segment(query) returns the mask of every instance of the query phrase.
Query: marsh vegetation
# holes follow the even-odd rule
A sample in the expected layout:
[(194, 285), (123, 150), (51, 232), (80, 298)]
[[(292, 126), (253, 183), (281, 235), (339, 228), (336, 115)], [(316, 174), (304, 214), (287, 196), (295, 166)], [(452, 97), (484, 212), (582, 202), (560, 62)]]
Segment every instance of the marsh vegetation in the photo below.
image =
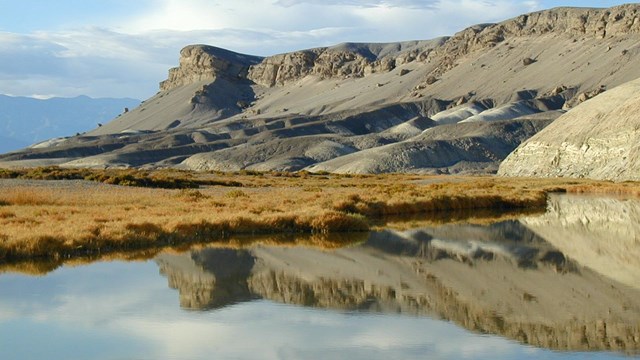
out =
[[(25, 179), (57, 179), (52, 182), (35, 182), (11, 180), (0, 181), (0, 261), (5, 263), (31, 259), (59, 260), (82, 257), (99, 257), (117, 253), (132, 254), (162, 248), (201, 243), (226, 242), (236, 235), (312, 234), (317, 237), (309, 242), (325, 246), (336, 246), (335, 242), (323, 241), (321, 235), (330, 233), (365, 232), (376, 226), (397, 222), (397, 217), (419, 214), (422, 221), (457, 218), (482, 218), (495, 210), (544, 211), (547, 193), (561, 191), (639, 194), (640, 190), (636, 183), (617, 184), (582, 180), (517, 179), (493, 177), (424, 176), (416, 175), (379, 175), (359, 176), (301, 173), (197, 173), (174, 171), (101, 170), (42, 168), (27, 170), (0, 170), (4, 178)], [(80, 179), (84, 181), (63, 181), (59, 179)]]

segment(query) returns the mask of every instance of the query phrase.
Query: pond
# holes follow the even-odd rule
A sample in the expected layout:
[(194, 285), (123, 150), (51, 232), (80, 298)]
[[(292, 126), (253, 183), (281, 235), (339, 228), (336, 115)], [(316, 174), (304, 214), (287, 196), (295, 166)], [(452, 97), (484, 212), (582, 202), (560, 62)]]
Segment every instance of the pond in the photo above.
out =
[(485, 225), (459, 223), (399, 230), (387, 229), (370, 233), (364, 240), (335, 250), (306, 246), (253, 245), (245, 247), (201, 247), (181, 253), (165, 252), (148, 261), (127, 262), (115, 261), (62, 267), (41, 277), (12, 273), (0, 274), (0, 359), (461, 359), (595, 359), (636, 358), (640, 350), (640, 201), (631, 199), (597, 198), (578, 196), (553, 196), (546, 213)]

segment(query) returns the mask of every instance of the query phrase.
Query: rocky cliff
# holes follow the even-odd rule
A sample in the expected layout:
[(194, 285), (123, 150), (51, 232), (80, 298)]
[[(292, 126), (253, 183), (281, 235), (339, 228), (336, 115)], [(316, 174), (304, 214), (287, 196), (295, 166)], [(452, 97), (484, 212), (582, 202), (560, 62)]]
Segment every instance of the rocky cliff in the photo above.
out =
[[(438, 72), (442, 73), (448, 70), (456, 64), (458, 60), (474, 52), (495, 47), (514, 38), (529, 37), (539, 37), (543, 35), (555, 34), (581, 41), (631, 35), (640, 33), (640, 8), (634, 4), (628, 4), (609, 9), (567, 8), (560, 8), (523, 15), (507, 21), (496, 24), (479, 25), (468, 28), (447, 40), (442, 47), (437, 49), (427, 57), (425, 61), (439, 61)], [(537, 59), (533, 58), (528, 64), (532, 64)]]
[(299, 80), (311, 74), (321, 79), (336, 79), (358, 78), (375, 73), (392, 71), (398, 66), (417, 60), (425, 60), (429, 52), (445, 43), (445, 38), (428, 41), (420, 41), (382, 44), (346, 43), (331, 47), (319, 48), (283, 54), (265, 58), (260, 64), (253, 65), (249, 71), (248, 78), (260, 85), (269, 86), (285, 85)]
[[(474, 53), (498, 46), (511, 40), (524, 37), (537, 37), (554, 34), (581, 41), (625, 36), (640, 33), (640, 10), (638, 6), (630, 4), (607, 9), (560, 8), (523, 15), (501, 23), (472, 26), (450, 37), (430, 41), (389, 44), (355, 44), (349, 43), (327, 48), (320, 48), (268, 57), (258, 64), (251, 67), (249, 78), (259, 84), (267, 86), (283, 85), (311, 75), (318, 75), (321, 79), (359, 77), (378, 72), (389, 72), (397, 67), (414, 61), (435, 64), (431, 76), (440, 76), (457, 65), (462, 59)], [(535, 58), (523, 58), (523, 61), (536, 62)]]
[(241, 79), (245, 78), (250, 66), (259, 63), (263, 58), (240, 54), (216, 47), (205, 45), (191, 45), (182, 49), (180, 53), (179, 67), (173, 68), (169, 70), (168, 79), (160, 83), (160, 91), (169, 91), (178, 87), (204, 81), (208, 81), (212, 82), (217, 77), (221, 76), (230, 79)]

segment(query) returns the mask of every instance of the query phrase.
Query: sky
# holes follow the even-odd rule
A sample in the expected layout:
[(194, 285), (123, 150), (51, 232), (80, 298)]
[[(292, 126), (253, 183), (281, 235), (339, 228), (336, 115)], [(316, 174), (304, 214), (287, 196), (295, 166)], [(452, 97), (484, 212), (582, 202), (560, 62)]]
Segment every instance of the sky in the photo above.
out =
[(168, 69), (177, 66), (180, 48), (190, 44), (203, 43), (249, 54), (266, 56), (284, 52), (347, 42), (389, 42), (428, 39), (452, 34), (474, 24), (501, 21), (528, 12), (560, 6), (608, 7), (626, 3), (621, 1), (520, 0), (516, 1), (498, 0), (183, 0), (0, 0), (0, 94), (45, 98), (55, 96), (128, 97), (144, 99), (158, 92), (158, 83), (166, 78)]

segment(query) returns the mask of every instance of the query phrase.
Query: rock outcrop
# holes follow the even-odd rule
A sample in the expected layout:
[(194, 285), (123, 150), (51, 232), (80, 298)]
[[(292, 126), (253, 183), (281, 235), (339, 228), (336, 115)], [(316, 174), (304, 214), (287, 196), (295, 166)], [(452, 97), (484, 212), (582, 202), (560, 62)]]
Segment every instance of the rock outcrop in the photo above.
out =
[[(260, 84), (267, 86), (283, 85), (300, 79), (308, 75), (317, 75), (322, 78), (332, 78), (361, 77), (367, 74), (392, 71), (395, 67), (414, 61), (425, 62), (433, 62), (437, 64), (434, 74), (440, 75), (455, 66), (460, 59), (473, 53), (495, 47), (514, 38), (556, 34), (582, 39), (601, 39), (640, 33), (640, 12), (638, 6), (629, 4), (616, 7), (608, 10), (600, 9), (560, 8), (523, 15), (501, 23), (472, 26), (451, 37), (438, 39), (431, 42), (410, 42), (395, 44), (357, 44), (349, 43), (327, 48), (319, 48), (269, 57), (259, 64), (251, 67), (249, 78)], [(537, 61), (529, 57), (524, 57), (525, 66)]]
[[(640, 8), (634, 4), (619, 6), (609, 9), (569, 8), (557, 8), (528, 14), (496, 24), (489, 24), (473, 26), (464, 30), (447, 40), (444, 46), (431, 53), (427, 60), (442, 59), (438, 68), (438, 72), (445, 72), (455, 65), (459, 59), (471, 53), (496, 46), (501, 43), (520, 37), (537, 37), (547, 34), (560, 34), (567, 37), (586, 39), (601, 39), (640, 33)], [(529, 65), (535, 62), (535, 58), (526, 57), (531, 61), (523, 65)]]
[(640, 118), (637, 114), (640, 110), (640, 80), (635, 80), (604, 93), (578, 106), (559, 118), (551, 125), (518, 147), (501, 165), (498, 173), (505, 176), (570, 177), (602, 179), (619, 181), (632, 180), (640, 180)]
[(205, 81), (213, 81), (216, 77), (221, 76), (231, 79), (241, 79), (246, 78), (249, 66), (260, 62), (263, 58), (236, 53), (223, 49), (206, 45), (191, 45), (182, 49), (180, 53), (180, 66), (169, 70), (168, 79), (160, 83), (160, 91), (168, 91), (182, 86)]
[(265, 58), (260, 64), (254, 65), (249, 70), (248, 78), (258, 84), (270, 87), (278, 85), (280, 86), (300, 80), (309, 75), (314, 75), (321, 79), (333, 79), (359, 78), (373, 73), (388, 72), (399, 66), (413, 61), (417, 59), (426, 59), (429, 52), (444, 42), (445, 38), (428, 41), (419, 41), (383, 44), (347, 43), (341, 44), (331, 47), (313, 49), (277, 55)]

